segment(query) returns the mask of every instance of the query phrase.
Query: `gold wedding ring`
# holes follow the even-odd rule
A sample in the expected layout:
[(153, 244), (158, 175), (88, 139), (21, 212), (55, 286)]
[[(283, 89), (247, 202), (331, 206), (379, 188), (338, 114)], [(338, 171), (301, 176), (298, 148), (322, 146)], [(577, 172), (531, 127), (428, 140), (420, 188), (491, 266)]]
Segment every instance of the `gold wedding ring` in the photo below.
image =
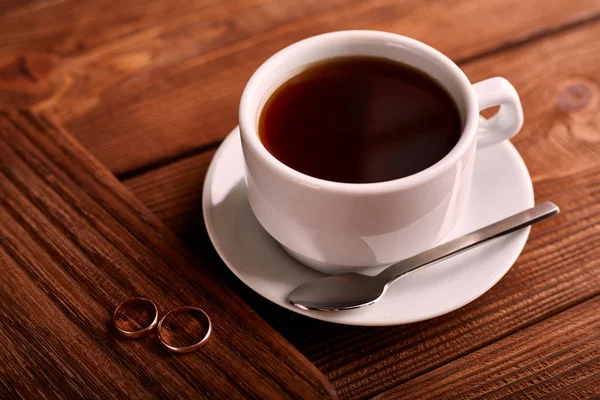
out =
[[(163, 346), (164, 346), (171, 351), (178, 353), (189, 353), (195, 351), (205, 343), (210, 336), (212, 328), (210, 319), (206, 313), (200, 308), (188, 306), (176, 308), (167, 313), (160, 321), (157, 329), (158, 337)], [(194, 344), (186, 346), (175, 346), (167, 342), (163, 334), (163, 324), (168, 317), (181, 313), (190, 313), (192, 312), (198, 316), (196, 317), (206, 330), (206, 331), (202, 338)]]
[[(145, 336), (157, 325), (158, 317), (158, 311), (154, 302), (146, 298), (139, 297), (135, 297), (124, 301), (118, 305), (113, 314), (113, 324), (119, 333), (126, 337), (133, 339), (137, 339)], [(148, 306), (149, 304), (152, 308), (154, 316), (150, 324), (137, 330), (127, 330), (120, 327), (117, 321), (119, 313), (123, 313), (128, 308), (133, 308), (143, 306)]]

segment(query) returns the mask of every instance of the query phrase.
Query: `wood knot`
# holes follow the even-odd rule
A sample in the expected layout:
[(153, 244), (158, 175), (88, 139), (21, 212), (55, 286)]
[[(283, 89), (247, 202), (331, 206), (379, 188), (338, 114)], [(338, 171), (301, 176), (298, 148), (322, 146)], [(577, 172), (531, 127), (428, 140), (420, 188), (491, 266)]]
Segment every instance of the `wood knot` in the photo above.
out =
[(57, 58), (48, 54), (26, 54), (22, 55), (11, 56), (0, 59), (0, 108), (6, 109), (29, 108), (46, 100), (51, 97), (58, 89), (60, 83), (59, 78), (55, 73), (57, 64)]
[(28, 56), (18, 56), (0, 66), (0, 81), (7, 83), (22, 84), (27, 83), (35, 84), (48, 77), (54, 68), (55, 64), (53, 60), (48, 57), (37, 55), (32, 55)]
[(557, 103), (558, 108), (564, 111), (570, 111), (580, 109), (584, 107), (589, 103), (593, 96), (593, 91), (586, 83), (574, 83), (565, 88), (558, 96)]

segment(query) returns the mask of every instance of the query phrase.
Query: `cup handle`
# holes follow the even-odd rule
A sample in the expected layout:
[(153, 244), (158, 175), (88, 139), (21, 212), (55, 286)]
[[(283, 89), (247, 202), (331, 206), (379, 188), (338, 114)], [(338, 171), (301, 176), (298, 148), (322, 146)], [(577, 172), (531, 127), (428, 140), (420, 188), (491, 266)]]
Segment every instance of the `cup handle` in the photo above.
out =
[(522, 126), (523, 122), (523, 111), (519, 97), (514, 87), (505, 78), (495, 77), (473, 84), (472, 86), (475, 93), (480, 111), (495, 106), (501, 106), (497, 114), (488, 119), (481, 117), (479, 125), (477, 147), (484, 148), (500, 142), (509, 139), (518, 133)]

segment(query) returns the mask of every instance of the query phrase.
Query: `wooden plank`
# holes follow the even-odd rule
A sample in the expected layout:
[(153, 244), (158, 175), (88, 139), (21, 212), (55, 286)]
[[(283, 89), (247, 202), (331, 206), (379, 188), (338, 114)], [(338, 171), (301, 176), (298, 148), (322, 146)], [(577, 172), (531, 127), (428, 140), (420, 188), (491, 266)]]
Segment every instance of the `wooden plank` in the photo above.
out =
[(600, 308), (600, 297), (595, 298), (490, 345), (410, 381), (376, 397), (378, 400), (391, 399), (424, 399), (478, 398), (495, 399), (518, 398), (538, 398), (551, 394), (557, 398), (583, 399), (600, 394), (600, 319), (598, 315)]
[[(136, 199), (104, 168), (70, 137), (43, 118), (22, 114), (2, 114), (0, 121), (0, 252), (0, 338), (2, 342), (0, 353), (0, 397), (19, 396), (30, 398), (87, 398), (101, 396), (117, 398), (201, 397), (212, 398), (322, 398), (336, 395), (331, 386), (318, 370), (304, 358), (198, 260)], [(176, 306), (195, 305), (206, 310), (213, 322), (213, 333), (206, 346), (192, 355), (179, 357), (163, 349), (154, 337), (136, 341), (119, 338), (110, 332), (112, 312), (119, 302), (131, 296), (144, 296), (154, 300), (162, 314)]]
[(236, 123), (238, 103), (243, 86), (258, 65), (277, 50), (304, 37), (332, 30), (359, 28), (386, 30), (405, 34), (427, 42), (457, 60), (469, 58), (573, 24), (596, 18), (600, 12), (600, 3), (595, 0), (562, 1), (556, 0), (433, 1), (409, 0), (342, 0), (328, 1), (310, 0), (281, 2), (273, 0), (239, 0), (220, 3), (216, 0), (167, 2), (161, 1), (113, 2), (106, 0), (97, 2), (57, 2), (26, 12), (21, 9), (5, 15), (0, 26), (0, 77), (0, 107), (31, 107), (51, 113), (69, 128), (85, 146), (116, 174), (127, 174), (175, 159), (222, 139)]
[[(596, 38), (600, 37), (600, 24), (596, 23), (587, 26), (534, 42), (520, 48), (463, 65), (464, 70), (473, 82), (495, 75), (505, 76), (515, 85), (521, 97), (525, 115), (524, 129), (512, 140), (524, 157), (534, 181), (570, 174), (579, 171), (597, 163), (599, 150), (597, 136), (600, 117), (598, 113), (600, 93), (600, 43)], [(199, 209), (203, 179), (214, 149), (125, 181), (129, 188), (179, 235), (189, 231), (190, 214)]]
[[(276, 25), (357, 0), (335, 0), (324, 2), (304, 0), (302, 4), (287, 6), (283, 11), (275, 0), (208, 0), (196, 1), (176, 0), (167, 2), (159, 0), (134, 0), (116, 3), (109, 0), (86, 2), (71, 0), (57, 0), (14, 5), (0, 17), (0, 107), (7, 109), (35, 107), (39, 110), (53, 110), (58, 105), (62, 123), (99, 106), (105, 105), (110, 92), (118, 87), (129, 94), (133, 82), (141, 80), (156, 83), (156, 71), (246, 38), (254, 33), (254, 29), (269, 29)], [(141, 97), (155, 96), (164, 91), (165, 87), (162, 83), (154, 94), (148, 93)], [(261, 16), (260, 25), (251, 23), (257, 16)], [(76, 98), (80, 99), (67, 105), (64, 100)], [(240, 21), (239, 15), (247, 15), (249, 19)]]
[[(600, 172), (598, 129), (600, 125), (600, 44), (595, 38), (600, 37), (600, 23), (570, 31), (464, 65), (473, 81), (497, 74), (506, 75), (518, 88), (524, 105), (526, 120), (523, 130), (514, 140), (532, 173), (537, 200), (553, 200), (561, 206), (561, 215), (533, 228), (531, 238), (518, 262), (500, 283), (480, 299), (458, 311), (431, 321), (407, 326), (381, 329), (340, 327), (314, 321), (285, 312), (243, 289), (235, 278), (228, 280), (260, 313), (327, 375), (344, 398), (360, 398), (374, 395), (441, 365), (594, 296), (600, 292)], [(125, 185), (182, 236), (190, 246), (208, 260), (211, 254), (201, 218), (201, 186), (212, 152), (207, 152), (160, 168), (126, 181)], [(221, 262), (213, 261), (215, 271), (226, 271)]]

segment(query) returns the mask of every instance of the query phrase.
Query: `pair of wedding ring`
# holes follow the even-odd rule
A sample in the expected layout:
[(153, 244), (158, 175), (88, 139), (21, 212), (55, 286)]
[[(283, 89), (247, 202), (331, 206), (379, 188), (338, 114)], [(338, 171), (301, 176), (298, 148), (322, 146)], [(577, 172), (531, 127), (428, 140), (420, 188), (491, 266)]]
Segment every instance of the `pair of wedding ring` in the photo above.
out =
[[(187, 306), (175, 308), (166, 314), (158, 321), (158, 310), (154, 302), (146, 298), (136, 297), (124, 301), (118, 305), (113, 314), (113, 324), (118, 332), (125, 337), (133, 339), (138, 339), (146, 336), (157, 326), (157, 336), (162, 345), (171, 351), (178, 353), (189, 353), (195, 351), (205, 343), (209, 337), (212, 329), (211, 321), (207, 314), (201, 309), (196, 307)], [(182, 346), (175, 346), (166, 340), (164, 330), (164, 323), (178, 314), (184, 314), (186, 313), (195, 314), (196, 318), (205, 329), (204, 335), (196, 342), (190, 345)], [(149, 324), (138, 329), (125, 329), (117, 322), (121, 313), (128, 308), (135, 308), (137, 307), (150, 307), (152, 315)]]

